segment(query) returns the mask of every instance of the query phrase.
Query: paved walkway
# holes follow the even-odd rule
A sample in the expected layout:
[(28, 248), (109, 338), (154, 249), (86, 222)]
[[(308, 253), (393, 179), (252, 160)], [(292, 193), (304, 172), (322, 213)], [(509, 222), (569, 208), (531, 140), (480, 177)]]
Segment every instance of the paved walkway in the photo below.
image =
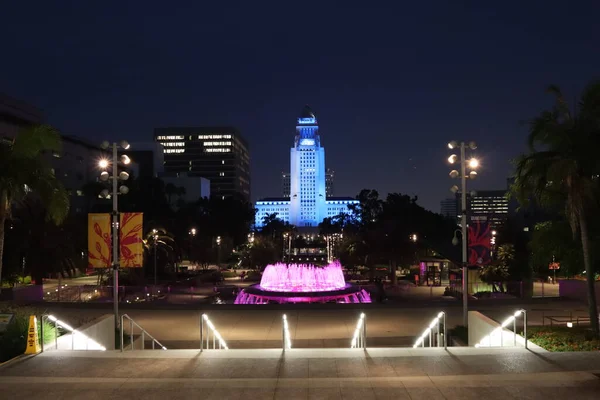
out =
[(278, 350), (240, 350), (199, 352), (187, 350), (170, 351), (106, 352), (49, 352), (0, 367), (0, 386), (9, 399), (109, 399), (113, 398), (140, 399), (280, 399), (476, 399), (598, 399), (600, 388), (600, 353), (536, 353), (518, 349), (486, 349), (456, 348), (446, 351), (438, 349), (370, 349), (366, 351), (337, 349), (291, 350), (284, 354)]

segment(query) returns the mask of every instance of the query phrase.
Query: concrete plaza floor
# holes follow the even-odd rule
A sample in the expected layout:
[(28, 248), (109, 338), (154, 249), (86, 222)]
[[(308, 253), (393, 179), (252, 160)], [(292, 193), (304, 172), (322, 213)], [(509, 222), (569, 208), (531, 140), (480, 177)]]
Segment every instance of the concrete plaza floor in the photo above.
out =
[(600, 392), (600, 353), (537, 353), (520, 349), (477, 349), (471, 348), (427, 349), (382, 349), (352, 350), (345, 349), (291, 350), (284, 353), (279, 350), (230, 350), (197, 352), (189, 350), (118, 352), (47, 352), (34, 357), (15, 361), (0, 367), (0, 383), (4, 399), (191, 399), (337, 399), (487, 399), (598, 399)]

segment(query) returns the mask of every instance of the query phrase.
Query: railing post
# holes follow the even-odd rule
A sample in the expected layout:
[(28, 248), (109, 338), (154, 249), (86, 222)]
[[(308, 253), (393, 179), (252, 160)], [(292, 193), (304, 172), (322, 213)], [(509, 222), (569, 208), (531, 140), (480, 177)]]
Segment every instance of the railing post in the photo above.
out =
[(133, 331), (133, 320), (130, 318), (129, 317), (130, 323), (130, 334), (131, 350), (134, 350), (134, 346)]
[(528, 349), (527, 334), (527, 314), (526, 310), (523, 310), (524, 322), (524, 335), (525, 345), (525, 349)]
[(363, 350), (366, 350), (367, 344), (366, 342), (367, 338), (367, 327), (366, 323), (367, 323), (366, 319), (366, 315), (365, 313), (363, 320), (363, 330), (362, 334), (363, 338), (362, 340)]
[(41, 315), (40, 318), (40, 337), (41, 351), (43, 354), (44, 350), (44, 327), (43, 329), (44, 321), (44, 315)]
[(142, 350), (144, 350), (145, 344), (145, 330), (142, 329), (141, 338), (142, 336)]
[(513, 319), (513, 325), (514, 345), (516, 348), (517, 344), (517, 340), (516, 325), (516, 318)]
[(443, 331), (444, 345), (444, 349), (447, 350), (447, 338), (446, 321), (446, 314), (444, 311), (443, 316)]
[(58, 340), (57, 342), (58, 334), (58, 327), (57, 320), (55, 320), (55, 350), (58, 350)]
[(74, 329), (71, 333), (72, 350), (73, 352), (74, 348), (74, 341), (75, 335), (75, 331)]
[(124, 313), (121, 317), (120, 326), (120, 349), (122, 353), (124, 350), (124, 340), (123, 323), (125, 314)]
[(282, 319), (282, 347), (284, 353), (286, 349), (285, 331), (285, 324)]
[(204, 351), (203, 350), (203, 338), (204, 332), (203, 334), (204, 323), (203, 314), (200, 314), (200, 352)]

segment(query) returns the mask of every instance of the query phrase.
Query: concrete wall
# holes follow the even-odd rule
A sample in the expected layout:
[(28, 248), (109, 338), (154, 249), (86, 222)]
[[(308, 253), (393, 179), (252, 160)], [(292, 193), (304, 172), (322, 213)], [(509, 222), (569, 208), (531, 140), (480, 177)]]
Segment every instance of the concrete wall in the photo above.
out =
[(0, 300), (5, 301), (11, 301), (17, 304), (28, 304), (35, 303), (43, 301), (43, 287), (40, 285), (29, 285), (25, 286), (20, 286), (9, 288), (4, 288), (0, 290)]
[[(507, 328), (501, 328), (501, 323), (498, 322), (477, 311), (468, 311), (468, 345), (471, 347), (515, 347), (515, 336), (513, 332), (513, 324), (511, 321)], [(524, 347), (525, 341), (521, 335), (516, 335), (516, 347)], [(528, 341), (528, 348), (543, 351), (540, 347)], [(508, 319), (510, 315), (505, 316)]]
[[(58, 338), (58, 350), (102, 350), (102, 347), (107, 350), (115, 350), (115, 330), (114, 315), (110, 314), (106, 314), (78, 328), (74, 326), (76, 335), (66, 334)], [(53, 344), (47, 344), (45, 347), (54, 348)], [(59, 314), (54, 316), (61, 320)]]
[[(583, 280), (559, 280), (559, 296), (563, 298), (580, 301), (587, 304), (587, 282)], [(600, 302), (600, 283), (598, 280), (595, 284), (595, 290), (597, 302)]]

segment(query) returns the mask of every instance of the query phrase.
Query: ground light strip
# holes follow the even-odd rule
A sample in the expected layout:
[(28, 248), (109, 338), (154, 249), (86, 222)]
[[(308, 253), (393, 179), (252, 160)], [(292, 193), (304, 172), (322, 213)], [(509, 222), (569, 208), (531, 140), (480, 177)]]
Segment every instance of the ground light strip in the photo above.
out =
[(438, 315), (431, 322), (429, 325), (422, 334), (417, 340), (416, 342), (413, 346), (413, 348), (417, 348), (419, 346), (424, 343), (424, 341), (429, 335), (432, 329), (436, 327), (437, 324), (439, 327), (440, 318), (441, 318), (446, 314), (442, 311), (438, 313)]
[(290, 349), (292, 348), (290, 335), (289, 331), (289, 327), (286, 314), (284, 314), (283, 317), (284, 340), (284, 342), (285, 349)]
[[(72, 327), (64, 322), (58, 319), (52, 315), (47, 315), (48, 319), (72, 333), (73, 341), (72, 349), (73, 351), (75, 346), (73, 342), (77, 339), (81, 339), (87, 341), (86, 346), (86, 350), (97, 350), (105, 351), (106, 348), (84, 334), (76, 330)], [(93, 348), (90, 349), (90, 342)], [(55, 336), (59, 333), (55, 332)]]
[(361, 334), (362, 327), (364, 323), (365, 314), (361, 313), (355, 329), (351, 344), (351, 348), (357, 348), (358, 341)]
[(226, 350), (228, 350), (228, 347), (226, 343), (220, 334), (216, 329), (215, 327), (206, 314), (203, 314), (203, 318), (207, 323), (207, 324), (212, 331), (214, 336), (219, 340), (220, 345)]
[[(475, 345), (476, 348), (485, 347), (492, 347), (492, 338), (500, 332), (500, 346), (503, 347), (503, 329), (507, 327), (510, 324), (514, 322), (516, 318), (520, 316), (523, 312), (523, 310), (518, 310), (512, 315), (503, 322), (500, 326), (496, 328), (488, 335), (481, 339), (481, 341)], [(516, 335), (516, 331), (512, 333)]]

